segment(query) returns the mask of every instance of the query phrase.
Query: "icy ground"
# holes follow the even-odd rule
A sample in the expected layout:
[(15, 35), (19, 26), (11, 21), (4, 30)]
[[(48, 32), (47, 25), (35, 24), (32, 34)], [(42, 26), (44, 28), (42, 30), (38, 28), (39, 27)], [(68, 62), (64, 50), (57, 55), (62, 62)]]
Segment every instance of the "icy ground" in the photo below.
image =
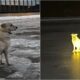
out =
[[(18, 28), (16, 31), (15, 30), (11, 36), (11, 41), (10, 39), (11, 44), (10, 45), (9, 52), (8, 57), (9, 55), (9, 61), (11, 65), (10, 66), (4, 65), (0, 65), (0, 80), (17, 80), (15, 79), (24, 80), (39, 80), (40, 78), (40, 16), (38, 15), (34, 15), (30, 16), (18, 16), (18, 17), (16, 16), (0, 17), (0, 24), (5, 22), (9, 22), (10, 24), (10, 22), (19, 27)], [(3, 61), (5, 62), (4, 55), (3, 57)]]

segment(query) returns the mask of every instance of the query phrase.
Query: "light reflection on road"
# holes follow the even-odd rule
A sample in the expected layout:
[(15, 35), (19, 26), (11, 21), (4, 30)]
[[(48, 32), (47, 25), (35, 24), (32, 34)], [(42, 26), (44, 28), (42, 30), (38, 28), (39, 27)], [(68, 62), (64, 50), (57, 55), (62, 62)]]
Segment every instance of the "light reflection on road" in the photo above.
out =
[[(77, 79), (79, 80), (80, 78), (80, 52), (78, 52), (72, 53), (73, 47), (71, 40), (71, 36), (69, 35), (72, 33), (59, 32), (56, 32), (52, 33), (47, 33), (45, 37), (45, 35), (43, 35), (43, 41), (44, 45), (42, 49), (43, 49), (42, 61), (41, 65), (42, 63), (42, 78), (45, 79), (61, 79), (65, 80), (66, 79), (77, 80)], [(79, 34), (80, 36), (80, 33), (78, 33)]]
[(80, 70), (80, 52), (74, 52), (73, 54), (72, 52), (72, 57), (71, 62), (72, 60), (71, 67), (72, 78), (75, 78), (75, 76), (78, 80), (80, 77), (79, 78)]

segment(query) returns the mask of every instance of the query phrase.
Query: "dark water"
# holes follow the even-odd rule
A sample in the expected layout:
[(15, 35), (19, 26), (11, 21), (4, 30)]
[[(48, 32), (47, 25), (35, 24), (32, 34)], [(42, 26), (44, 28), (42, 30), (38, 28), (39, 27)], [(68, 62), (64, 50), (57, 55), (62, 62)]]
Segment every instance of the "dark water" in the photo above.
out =
[[(66, 32), (53, 32), (51, 33), (47, 33), (42, 35), (42, 45), (41, 50), (42, 48), (41, 56), (42, 60), (41, 58), (42, 64), (41, 68), (42, 66), (41, 72), (42, 70), (42, 79), (55, 79), (53, 80), (58, 79), (80, 79), (80, 53), (77, 53), (73, 54), (72, 51), (73, 45), (72, 47), (71, 38), (70, 34), (72, 33)], [(80, 36), (80, 33), (79, 34)]]

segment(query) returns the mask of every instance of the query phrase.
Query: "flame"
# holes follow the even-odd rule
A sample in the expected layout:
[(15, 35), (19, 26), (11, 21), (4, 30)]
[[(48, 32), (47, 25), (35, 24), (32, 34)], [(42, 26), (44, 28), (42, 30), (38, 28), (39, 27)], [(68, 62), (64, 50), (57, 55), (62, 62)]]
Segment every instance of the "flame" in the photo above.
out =
[(71, 34), (72, 41), (73, 47), (73, 52), (80, 52), (80, 40), (77, 35), (79, 34)]

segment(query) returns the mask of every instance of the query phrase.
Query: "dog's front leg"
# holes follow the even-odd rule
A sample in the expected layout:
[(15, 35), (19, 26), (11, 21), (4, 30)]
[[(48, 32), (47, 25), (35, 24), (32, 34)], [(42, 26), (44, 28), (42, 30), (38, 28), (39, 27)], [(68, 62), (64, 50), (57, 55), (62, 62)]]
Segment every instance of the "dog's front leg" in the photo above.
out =
[(73, 53), (75, 50), (75, 45), (73, 45)]
[(2, 64), (2, 54), (0, 54), (0, 64)]
[(9, 64), (8, 55), (8, 51), (6, 51), (8, 50), (4, 51), (5, 59), (8, 66)]

